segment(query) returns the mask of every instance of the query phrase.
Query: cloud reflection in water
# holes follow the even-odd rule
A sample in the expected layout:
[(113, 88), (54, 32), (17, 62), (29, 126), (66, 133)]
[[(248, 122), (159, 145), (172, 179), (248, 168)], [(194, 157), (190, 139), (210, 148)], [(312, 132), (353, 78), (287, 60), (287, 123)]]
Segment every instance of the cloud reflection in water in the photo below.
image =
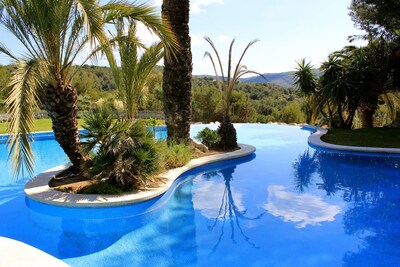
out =
[(304, 228), (308, 225), (320, 225), (321, 222), (330, 222), (335, 220), (335, 216), (341, 212), (340, 206), (334, 205), (330, 205), (326, 203), (319, 197), (309, 194), (304, 194), (300, 195), (286, 191), (286, 187), (277, 185), (268, 186), (268, 199), (264, 207), (268, 212), (274, 216), (282, 218), (286, 222), (292, 222), (296, 224), (296, 228)]

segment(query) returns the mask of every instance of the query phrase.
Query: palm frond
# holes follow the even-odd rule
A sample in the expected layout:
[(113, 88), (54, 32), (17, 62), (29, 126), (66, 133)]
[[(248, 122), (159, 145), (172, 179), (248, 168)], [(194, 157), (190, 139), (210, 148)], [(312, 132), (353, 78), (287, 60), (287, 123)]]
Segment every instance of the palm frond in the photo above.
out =
[(221, 73), (223, 83), (224, 81), (225, 83), (225, 78), (223, 70), (223, 67), (220, 56), (219, 57), (218, 49), (217, 51), (216, 47), (210, 37), (206, 36), (203, 38), (209, 43), (213, 50), (217, 58), (219, 65)]
[(34, 120), (33, 113), (34, 109), (37, 108), (37, 91), (42, 85), (42, 80), (39, 78), (46, 75), (45, 71), (46, 67), (43, 62), (36, 60), (25, 61), (21, 60), (15, 63), (15, 68), (11, 74), (9, 85), (11, 90), (6, 100), (6, 104), (10, 115), (9, 128), (10, 136), (8, 141), (9, 145), (9, 157), (11, 157), (12, 165), (14, 173), (17, 177), (26, 170), (29, 175), (33, 175), (34, 167), (33, 154), (29, 143), (30, 139), (29, 135), (33, 127)]
[(238, 62), (237, 63), (235, 71), (235, 73), (237, 73), (241, 65), (242, 60), (248, 49), (254, 44), (260, 40), (256, 39), (252, 41), (248, 43), (248, 44), (242, 53), (240, 58)]
[(227, 76), (228, 83), (229, 85), (231, 78), (231, 65), (232, 55), (232, 51), (235, 40), (234, 38), (231, 43), (229, 48), (228, 63), (228, 78)]
[(18, 59), (6, 46), (2, 43), (0, 43), (0, 53), (4, 53), (5, 54), (14, 60), (18, 60)]
[(221, 95), (222, 97), (223, 89), (221, 83), (216, 67), (214, 60), (212, 56), (209, 52), (205, 52), (204, 57), (209, 57), (213, 67), (217, 83), (218, 88)]
[(165, 18), (160, 17), (156, 9), (146, 4), (135, 1), (133, 3), (129, 3), (126, 1), (112, 1), (102, 7), (105, 15), (103, 20), (107, 23), (115, 21), (115, 19), (122, 17), (129, 17), (135, 21), (140, 22), (160, 39), (164, 46), (166, 55), (168, 57), (173, 56), (179, 48), (179, 44), (173, 30), (171, 26)]

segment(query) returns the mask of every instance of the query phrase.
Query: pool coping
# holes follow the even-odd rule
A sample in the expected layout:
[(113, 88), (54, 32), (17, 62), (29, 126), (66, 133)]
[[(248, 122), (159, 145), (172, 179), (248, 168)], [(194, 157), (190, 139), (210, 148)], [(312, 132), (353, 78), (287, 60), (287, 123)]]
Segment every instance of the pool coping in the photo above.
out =
[(34, 247), (20, 241), (0, 236), (0, 266), (45, 266), (64, 267), (71, 266), (66, 263), (55, 257)]
[(321, 140), (321, 137), (327, 133), (329, 131), (326, 129), (321, 127), (317, 127), (315, 132), (311, 134), (308, 138), (308, 143), (318, 148), (322, 148), (339, 151), (353, 152), (374, 153), (400, 154), (400, 149), (398, 148), (391, 148), (371, 147), (349, 146), (341, 145), (337, 145), (325, 142)]
[(25, 195), (29, 198), (38, 202), (52, 205), (68, 207), (89, 207), (87, 208), (122, 206), (142, 202), (156, 197), (166, 192), (172, 185), (175, 180), (182, 174), (192, 169), (207, 164), (232, 159), (248, 156), (255, 152), (256, 148), (252, 146), (244, 144), (238, 144), (241, 149), (230, 152), (212, 155), (190, 160), (185, 166), (173, 169), (159, 175), (159, 176), (168, 180), (163, 186), (158, 188), (140, 191), (132, 194), (116, 195), (77, 194), (66, 193), (52, 189), (48, 184), (52, 177), (67, 168), (70, 164), (59, 165), (40, 174), (28, 181), (24, 189)]

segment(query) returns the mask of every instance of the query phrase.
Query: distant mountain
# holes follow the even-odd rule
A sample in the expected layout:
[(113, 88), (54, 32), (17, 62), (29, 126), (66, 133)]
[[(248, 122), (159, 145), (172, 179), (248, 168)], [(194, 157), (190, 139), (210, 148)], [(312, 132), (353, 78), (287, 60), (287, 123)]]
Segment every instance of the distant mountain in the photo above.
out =
[[(267, 83), (274, 84), (287, 88), (293, 87), (294, 78), (292, 77), (293, 72), (283, 72), (279, 73), (265, 73), (263, 74), (267, 80), (259, 76), (254, 76), (246, 78), (242, 78), (239, 80), (243, 82), (256, 83)], [(210, 75), (195, 75), (198, 77), (210, 78), (211, 79), (215, 77), (216, 76)]]
[(242, 82), (263, 83), (269, 83), (279, 85), (286, 88), (293, 87), (294, 80), (293, 76), (293, 72), (283, 72), (279, 73), (265, 73), (263, 74), (267, 80), (259, 76), (254, 76), (247, 78), (242, 78), (241, 80)]

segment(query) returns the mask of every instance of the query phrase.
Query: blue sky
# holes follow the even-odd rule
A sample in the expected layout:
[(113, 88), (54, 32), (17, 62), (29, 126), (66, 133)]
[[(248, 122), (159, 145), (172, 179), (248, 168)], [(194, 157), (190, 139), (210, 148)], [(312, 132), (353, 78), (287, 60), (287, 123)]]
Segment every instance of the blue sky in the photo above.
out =
[[(203, 36), (209, 36), (215, 43), (223, 59), (227, 62), (228, 47), (232, 39), (236, 38), (234, 49), (234, 64), (248, 42), (257, 39), (261, 40), (250, 48), (243, 61), (248, 68), (259, 72), (280, 72), (293, 70), (298, 60), (304, 58), (312, 61), (316, 67), (327, 57), (329, 53), (340, 49), (349, 44), (347, 40), (348, 36), (362, 33), (355, 28), (348, 14), (349, 0), (242, 0), (191, 0), (190, 30), (192, 39), (193, 74), (214, 74), (209, 59), (203, 57), (205, 51), (211, 51), (207, 43), (203, 40)], [(22, 53), (22, 47), (8, 34), (0, 28), (0, 41), (6, 44), (11, 50)], [(9, 60), (4, 55), (0, 55), (0, 64), (8, 64)], [(162, 0), (153, 0), (148, 2), (160, 6)], [(145, 34), (143, 38), (150, 38)], [(358, 46), (363, 43), (354, 43)]]

